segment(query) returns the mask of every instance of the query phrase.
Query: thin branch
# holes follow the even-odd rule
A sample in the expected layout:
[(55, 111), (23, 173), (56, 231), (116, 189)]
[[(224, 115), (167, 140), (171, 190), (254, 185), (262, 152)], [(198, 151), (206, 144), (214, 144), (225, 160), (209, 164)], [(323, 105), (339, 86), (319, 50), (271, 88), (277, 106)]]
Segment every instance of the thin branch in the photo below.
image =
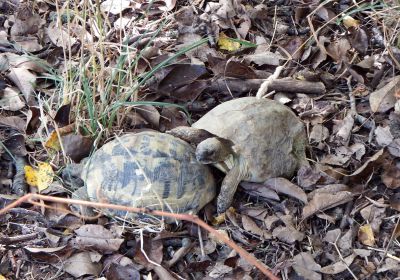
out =
[(272, 273), (266, 266), (257, 259), (235, 243), (230, 239), (213, 228), (203, 221), (196, 215), (172, 213), (165, 212), (157, 210), (153, 210), (146, 208), (129, 207), (125, 206), (112, 204), (78, 200), (76, 199), (69, 199), (36, 194), (27, 194), (0, 210), (0, 216), (6, 213), (11, 209), (25, 202), (29, 202), (35, 199), (53, 202), (64, 203), (77, 204), (85, 206), (89, 206), (99, 208), (105, 208), (124, 211), (167, 217), (174, 219), (183, 220), (194, 223), (206, 230), (234, 250), (248, 262), (256, 267), (267, 277), (272, 280), (279, 280), (279, 278)]

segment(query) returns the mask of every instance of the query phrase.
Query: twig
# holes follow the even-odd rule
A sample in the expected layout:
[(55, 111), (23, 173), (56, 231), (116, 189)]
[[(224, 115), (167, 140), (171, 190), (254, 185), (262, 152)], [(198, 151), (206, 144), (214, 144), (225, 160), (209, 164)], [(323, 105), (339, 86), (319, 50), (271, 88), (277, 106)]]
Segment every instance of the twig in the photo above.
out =
[(278, 66), (275, 70), (275, 72), (264, 81), (261, 85), (257, 92), (256, 97), (259, 99), (263, 97), (267, 92), (269, 88), (271, 83), (276, 80), (277, 80), (279, 76), (283, 69), (283, 66)]
[(6, 237), (4, 236), (0, 237), (0, 243), (3, 244), (7, 245), (24, 241), (26, 241), (34, 239), (38, 236), (40, 232), (34, 232), (29, 234), (14, 236), (10, 237)]
[(332, 244), (333, 244), (338, 254), (340, 259), (345, 265), (350, 274), (352, 275), (355, 280), (358, 280), (357, 276), (354, 274), (347, 264), (342, 255), (337, 245), (337, 242), (340, 236), (340, 234), (339, 234), (334, 243), (330, 242)]
[[(283, 78), (270, 81), (267, 91), (277, 91), (291, 93), (318, 94), (324, 94), (326, 91), (325, 85), (321, 82), (314, 82), (297, 80), (290, 78)], [(213, 82), (209, 84), (208, 90), (213, 91), (227, 91), (226, 88), (228, 86), (231, 92), (242, 93), (252, 91), (259, 90), (261, 85), (266, 79), (244, 79), (224, 78), (226, 79), (218, 78), (220, 79), (213, 80)]]
[(266, 266), (253, 256), (251, 255), (245, 250), (239, 246), (226, 236), (220, 233), (200, 219), (198, 216), (194, 215), (186, 214), (170, 213), (157, 210), (153, 210), (146, 208), (129, 207), (125, 206), (112, 204), (86, 201), (49, 196), (37, 194), (27, 194), (0, 210), (0, 216), (6, 213), (11, 209), (25, 202), (29, 202), (32, 200), (36, 199), (53, 202), (76, 204), (100, 208), (105, 208), (123, 211), (161, 216), (176, 219), (183, 220), (194, 223), (206, 230), (234, 250), (248, 262), (256, 267), (267, 277), (272, 280), (278, 280), (279, 278), (272, 273)]

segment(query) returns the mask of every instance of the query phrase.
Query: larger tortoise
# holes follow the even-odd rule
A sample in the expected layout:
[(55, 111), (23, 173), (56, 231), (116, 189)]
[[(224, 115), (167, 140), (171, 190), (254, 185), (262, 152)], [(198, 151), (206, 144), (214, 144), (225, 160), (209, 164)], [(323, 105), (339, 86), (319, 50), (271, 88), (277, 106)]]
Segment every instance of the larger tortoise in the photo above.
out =
[(302, 165), (308, 165), (305, 154), (306, 146), (306, 136), (303, 124), (290, 108), (278, 102), (267, 99), (259, 99), (255, 97), (244, 97), (222, 103), (211, 110), (190, 127), (179, 127), (168, 132), (185, 140), (193, 142), (193, 135), (204, 135), (204, 130), (216, 137), (209, 137), (198, 144), (196, 150), (196, 159), (205, 164), (215, 163), (222, 171), (227, 173), (222, 183), (217, 202), (217, 208), (219, 213), (223, 212), (230, 206), (235, 192), (240, 181), (261, 182), (273, 177), (290, 177)]
[[(203, 165), (196, 160), (194, 149), (184, 141), (171, 135), (147, 131), (138, 133), (125, 135), (103, 145), (87, 162), (81, 176), (85, 183), (87, 193), (89, 200), (136, 207), (145, 207), (151, 209), (178, 213), (187, 212), (196, 213), (215, 197), (215, 181), (208, 167)], [(112, 212), (117, 215), (123, 215), (124, 213)]]

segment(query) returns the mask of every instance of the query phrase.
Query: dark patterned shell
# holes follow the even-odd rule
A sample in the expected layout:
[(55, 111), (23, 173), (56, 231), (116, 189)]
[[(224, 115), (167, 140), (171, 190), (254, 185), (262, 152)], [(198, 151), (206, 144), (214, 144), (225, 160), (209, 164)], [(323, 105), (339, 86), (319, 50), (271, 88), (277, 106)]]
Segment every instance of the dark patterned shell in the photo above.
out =
[(191, 211), (195, 213), (215, 197), (215, 181), (208, 167), (197, 162), (193, 148), (184, 141), (167, 134), (146, 131), (134, 134), (127, 134), (106, 144), (96, 151), (87, 164), (83, 173), (83, 179), (86, 183), (87, 190), (90, 200), (136, 207), (142, 207), (179, 213)]
[(304, 126), (300, 119), (292, 112), (290, 108), (278, 102), (267, 99), (259, 99), (255, 97), (244, 97), (225, 102), (219, 105), (211, 110), (194, 124), (193, 127), (205, 130), (220, 137), (231, 140), (235, 145), (235, 149), (246, 163), (248, 167), (249, 176), (246, 180), (254, 182), (262, 182), (271, 177), (291, 177), (300, 164), (305, 162), (306, 136)]

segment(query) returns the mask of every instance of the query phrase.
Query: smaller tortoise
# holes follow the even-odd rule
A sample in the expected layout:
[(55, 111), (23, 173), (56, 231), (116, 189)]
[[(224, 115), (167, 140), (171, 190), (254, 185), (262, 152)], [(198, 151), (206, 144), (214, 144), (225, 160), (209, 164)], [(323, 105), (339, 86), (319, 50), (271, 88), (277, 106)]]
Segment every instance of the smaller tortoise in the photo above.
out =
[[(217, 207), (218, 213), (222, 213), (231, 205), (234, 194), (240, 181), (263, 182), (270, 178), (277, 177), (290, 177), (302, 165), (308, 165), (305, 154), (306, 146), (306, 136), (303, 124), (290, 108), (278, 102), (267, 99), (260, 99), (253, 97), (244, 97), (222, 103), (211, 110), (190, 127), (178, 127), (168, 132), (173, 135), (197, 145), (196, 152), (196, 159), (205, 164), (215, 164), (218, 168), (227, 173), (222, 183), (220, 193), (217, 200)], [(211, 137), (205, 136), (204, 130), (209, 133)], [(194, 138), (200, 135), (200, 143)]]
[[(146, 131), (138, 133), (125, 135), (104, 145), (92, 155), (85, 165), (81, 177), (85, 184), (87, 195), (90, 200), (134, 207), (145, 207), (151, 209), (178, 213), (189, 212), (196, 213), (215, 197), (215, 180), (208, 167), (198, 162), (195, 156), (194, 149), (186, 142), (171, 135), (155, 132)], [(124, 216), (125, 213), (114, 211), (115, 215)]]

